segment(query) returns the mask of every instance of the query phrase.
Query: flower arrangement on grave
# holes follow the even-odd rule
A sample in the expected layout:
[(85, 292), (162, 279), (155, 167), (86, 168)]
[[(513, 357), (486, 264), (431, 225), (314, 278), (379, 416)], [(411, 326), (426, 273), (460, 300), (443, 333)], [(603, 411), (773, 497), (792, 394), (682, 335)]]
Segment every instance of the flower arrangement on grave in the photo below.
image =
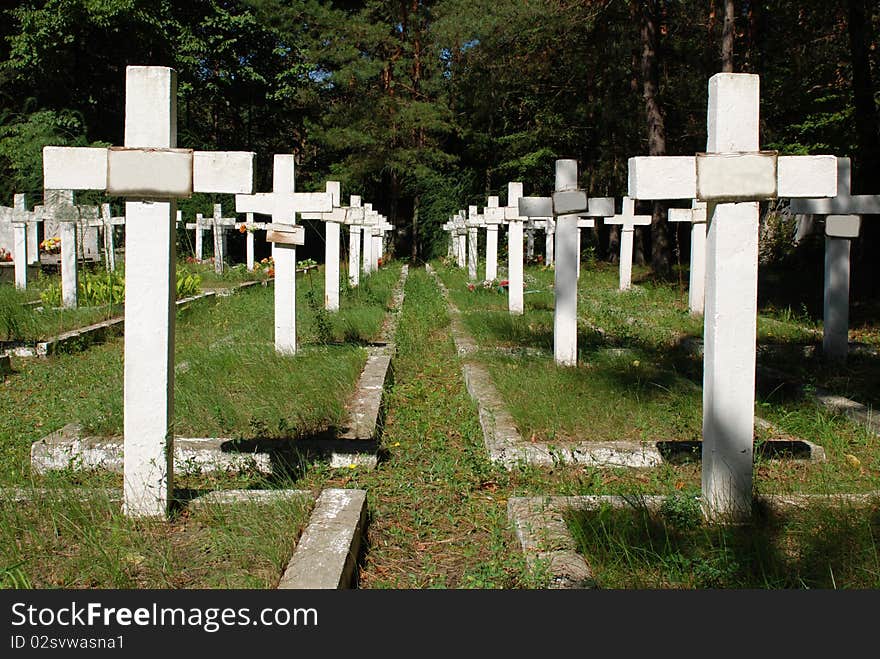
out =
[(264, 274), (268, 277), (274, 277), (275, 273), (274, 268), (274, 257), (262, 258), (259, 262), (254, 264), (254, 272), (257, 274)]
[(61, 249), (61, 241), (60, 237), (52, 237), (45, 239), (39, 244), (39, 248), (48, 254), (56, 254), (60, 253)]
[(13, 258), (12, 254), (4, 248), (0, 248), (0, 262), (12, 262)]
[(245, 224), (240, 224), (238, 228), (239, 232), (239, 233), (244, 234), (248, 232), (248, 226)]

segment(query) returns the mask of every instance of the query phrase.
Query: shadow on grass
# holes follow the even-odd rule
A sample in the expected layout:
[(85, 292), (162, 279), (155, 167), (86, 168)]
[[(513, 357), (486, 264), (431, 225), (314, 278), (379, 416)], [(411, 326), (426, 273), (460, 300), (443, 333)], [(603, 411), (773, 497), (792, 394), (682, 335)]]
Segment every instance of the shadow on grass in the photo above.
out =
[(880, 537), (880, 509), (858, 510), (849, 506), (817, 505), (784, 513), (773, 512), (758, 499), (750, 523), (732, 526), (713, 525), (703, 522), (696, 497), (675, 496), (668, 498), (658, 511), (651, 511), (635, 497), (627, 509), (602, 508), (596, 511), (571, 511), (565, 516), (580, 551), (591, 565), (601, 588), (757, 588), (780, 589), (805, 588), (877, 588), (880, 583), (880, 564), (876, 544)]

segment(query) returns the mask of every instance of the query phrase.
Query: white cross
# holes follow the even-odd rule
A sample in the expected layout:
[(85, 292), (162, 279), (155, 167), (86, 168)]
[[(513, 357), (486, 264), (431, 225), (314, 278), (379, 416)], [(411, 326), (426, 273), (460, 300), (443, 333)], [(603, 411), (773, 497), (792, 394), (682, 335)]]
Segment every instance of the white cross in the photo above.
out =
[(339, 310), (340, 246), (341, 224), (351, 224), (364, 218), (364, 208), (356, 207), (342, 207), (341, 202), (341, 183), (337, 181), (328, 181), (325, 187), (327, 194), (331, 194), (333, 209), (326, 213), (303, 213), (301, 218), (319, 220), (325, 222), (325, 310), (334, 312)]
[(859, 236), (861, 216), (880, 214), (880, 195), (851, 195), (851, 163), (850, 158), (837, 158), (837, 195), (829, 199), (822, 198), (792, 199), (790, 206), (790, 212), (825, 216), (825, 263), (823, 301), (823, 354), (831, 359), (844, 360), (848, 352), (850, 257), (851, 241)]
[(751, 515), (752, 495), (759, 208), (757, 201), (782, 197), (831, 197), (836, 191), (836, 162), (832, 156), (779, 157), (773, 152), (759, 152), (759, 80), (758, 75), (723, 73), (712, 76), (709, 82), (707, 153), (691, 157), (636, 157), (629, 160), (629, 196), (638, 199), (695, 199), (708, 202), (709, 226), (707, 240), (706, 307), (704, 317), (704, 369), (702, 490), (704, 511), (711, 518), (743, 518)]
[(124, 373), (124, 506), (126, 514), (140, 517), (166, 515), (173, 486), (173, 423), (174, 347), (176, 304), (175, 249), (175, 199), (197, 192), (224, 193), (251, 192), (253, 153), (199, 152), (177, 148), (176, 72), (171, 68), (129, 66), (126, 70), (125, 147), (107, 148), (44, 147), (44, 187), (48, 189), (97, 189), (126, 198), (126, 265)]
[(350, 196), (349, 207), (353, 209), (356, 208), (361, 210), (359, 217), (352, 216), (351, 222), (349, 225), (349, 253), (348, 276), (349, 284), (352, 288), (359, 286), (360, 276), (360, 263), (361, 235), (364, 217), (363, 213), (361, 196), (356, 195)]
[(295, 224), (295, 214), (307, 212), (326, 212), (332, 210), (332, 196), (326, 193), (295, 193), (294, 155), (275, 154), (273, 167), (273, 192), (236, 196), (236, 212), (241, 213), (258, 213), (272, 216), (272, 223), (267, 225), (267, 241), (275, 244), (275, 348), (278, 353), (291, 355), (296, 353), (295, 295), (296, 291), (296, 246), (304, 244), (304, 228)]
[[(75, 308), (78, 304), (78, 251), (79, 239), (85, 232), (85, 224), (98, 217), (98, 209), (94, 206), (74, 204), (74, 190), (69, 188), (46, 189), (44, 193), (44, 205), (35, 207), (41, 212), (47, 234), (51, 234), (56, 226), (61, 243), (61, 260), (62, 306), (66, 308)], [(46, 158), (45, 151), (55, 147), (44, 147), (44, 159)]]
[(689, 280), (689, 312), (694, 315), (702, 315), (704, 311), (705, 291), (706, 256), (707, 203), (694, 199), (691, 208), (670, 208), (668, 212), (668, 222), (689, 222), (691, 226)]
[(555, 219), (556, 265), (554, 272), (554, 355), (556, 363), (565, 366), (577, 366), (577, 248), (578, 216), (589, 211), (589, 201), (586, 191), (577, 187), (577, 162), (573, 160), (556, 160), (555, 189), (551, 197), (523, 197), (519, 199), (519, 214), (529, 217), (551, 217)]
[(236, 229), (240, 231), (244, 228), (246, 235), (246, 267), (249, 272), (253, 272), (255, 260), (254, 246), (254, 231), (259, 230), (265, 230), (266, 226), (265, 223), (258, 223), (254, 222), (254, 213), (246, 213), (246, 218), (245, 222), (238, 222), (234, 225)]
[(651, 224), (652, 215), (636, 215), (634, 211), (634, 200), (628, 197), (624, 197), (622, 203), (622, 213), (605, 219), (605, 224), (614, 225), (621, 225), (619, 264), (619, 290), (624, 291), (631, 289), (632, 262), (634, 230), (635, 226), (646, 226)]
[[(14, 194), (12, 207), (0, 206), (0, 220), (7, 221), (11, 223), (25, 223), (27, 251), (26, 264), (39, 264), (38, 232), (37, 228), (39, 223), (43, 221), (42, 214), (42, 207), (38, 206), (32, 211), (27, 211), (26, 195), (22, 194)], [(10, 251), (15, 252), (14, 237), (13, 237)], [(19, 261), (17, 254), (14, 258)]]
[(519, 213), (519, 201), (523, 196), (523, 184), (519, 182), (508, 182), (507, 205), (503, 208), (505, 221), (508, 225), (508, 309), (510, 314), (517, 315), (522, 315), (524, 311), (524, 300), (523, 225), (526, 218)]
[(490, 282), (497, 279), (497, 258), (499, 226), (504, 222), (505, 213), (504, 209), (500, 207), (498, 196), (489, 196), (487, 200), (487, 205), (483, 210), (483, 220), (486, 231), (486, 253), (485, 280)]
[(475, 204), (468, 207), (467, 225), (467, 242), (468, 250), (467, 254), (468, 258), (468, 277), (470, 281), (475, 281), (477, 277), (478, 253), (478, 243), (479, 229), (484, 225), (482, 216), (478, 212), (478, 208)]
[(104, 239), (105, 265), (108, 270), (112, 272), (116, 270), (115, 253), (115, 245), (114, 226), (125, 226), (125, 216), (118, 216), (114, 217), (109, 203), (101, 204), (102, 224), (104, 228)]
[(237, 222), (235, 217), (226, 218), (222, 217), (222, 205), (218, 203), (213, 206), (212, 228), (213, 226), (214, 254), (214, 265), (215, 273), (219, 275), (223, 273), (225, 259), (227, 252), (227, 230), (233, 228)]
[(211, 226), (211, 222), (206, 221), (202, 213), (196, 213), (195, 222), (186, 224), (185, 227), (187, 230), (191, 229), (195, 229), (195, 259), (199, 262), (203, 262), (204, 252), (204, 232)]

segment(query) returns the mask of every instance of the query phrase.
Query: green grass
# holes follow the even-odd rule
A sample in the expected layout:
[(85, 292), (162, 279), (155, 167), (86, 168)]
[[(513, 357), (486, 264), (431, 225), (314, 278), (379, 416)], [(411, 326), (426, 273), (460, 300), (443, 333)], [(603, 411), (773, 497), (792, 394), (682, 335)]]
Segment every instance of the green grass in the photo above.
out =
[(876, 507), (859, 510), (848, 504), (817, 504), (781, 513), (762, 510), (758, 501), (752, 521), (742, 526), (719, 526), (703, 522), (695, 497), (680, 493), (667, 499), (659, 511), (651, 511), (634, 496), (631, 507), (623, 509), (602, 508), (596, 511), (568, 511), (567, 521), (580, 551), (585, 557), (600, 588), (678, 588), (844, 589), (880, 587), (880, 559), (877, 544), (880, 539), (880, 516)]
[(298, 537), (307, 520), (311, 503), (300, 498), (261, 504), (210, 505), (198, 510), (186, 511), (168, 523), (129, 519), (121, 513), (119, 503), (97, 493), (84, 501), (76, 497), (76, 490), (61, 488), (50, 498), (42, 498), (38, 492), (28, 504), (0, 503), (0, 587), (57, 588), (275, 588), (278, 583)]
[[(367, 355), (361, 345), (377, 338), (391, 290), (400, 273), (400, 266), (389, 266), (368, 279), (360, 291), (346, 293), (340, 312), (330, 319), (330, 343), (323, 343), (316, 327), (324, 309), (311, 309), (306, 299), (310, 292), (323, 301), (323, 276), (299, 275), (297, 290), (298, 341), (301, 350), (293, 357), (277, 356), (274, 350), (274, 290), (270, 287), (257, 286), (179, 311), (176, 337), (175, 434), (193, 437), (278, 437), (293, 438), (316, 434), (342, 423), (346, 401), (355, 385)], [(3, 465), (0, 482), (19, 483), (28, 479), (29, 444), (68, 423), (76, 422), (98, 435), (122, 434), (123, 339), (117, 338), (82, 353), (62, 354), (43, 360), (13, 358), (13, 367), (17, 372), (0, 383), (0, 457)]]
[(8, 342), (28, 344), (120, 315), (122, 311), (122, 305), (104, 305), (97, 307), (85, 307), (67, 310), (38, 308), (32, 305), (24, 306), (32, 297), (29, 293), (15, 289), (12, 285), (2, 284), (0, 288), (0, 342)]

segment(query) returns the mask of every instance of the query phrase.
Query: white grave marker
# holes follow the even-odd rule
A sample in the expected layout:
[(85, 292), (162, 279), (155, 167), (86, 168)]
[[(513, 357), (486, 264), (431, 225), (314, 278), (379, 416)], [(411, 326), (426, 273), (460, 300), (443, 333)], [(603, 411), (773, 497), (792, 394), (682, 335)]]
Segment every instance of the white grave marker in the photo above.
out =
[(168, 512), (173, 486), (174, 341), (176, 308), (175, 245), (175, 198), (190, 196), (194, 192), (221, 193), (248, 193), (252, 187), (254, 153), (209, 153), (177, 148), (176, 71), (167, 67), (131, 66), (126, 68), (125, 123), (125, 147), (109, 148), (44, 147), (44, 187), (48, 189), (93, 189), (139, 201), (126, 201), (126, 272), (124, 370), (124, 508), (127, 515), (139, 517), (163, 516)]
[(708, 202), (709, 226), (707, 240), (707, 255), (703, 405), (702, 490), (704, 511), (709, 518), (729, 519), (746, 518), (751, 514), (755, 385), (759, 201), (779, 197), (811, 197), (834, 196), (836, 187), (836, 161), (830, 156), (779, 157), (773, 152), (759, 152), (759, 79), (758, 75), (724, 73), (711, 76), (709, 87), (707, 153), (691, 157), (638, 157), (629, 159), (629, 196), (638, 199), (696, 199)]
[(850, 158), (837, 158), (837, 195), (829, 199), (792, 199), (790, 206), (791, 213), (825, 216), (825, 250), (823, 308), (823, 354), (832, 359), (844, 360), (848, 352), (850, 262), (851, 241), (859, 236), (861, 215), (880, 215), (880, 195), (851, 195), (851, 163)]
[(336, 181), (327, 181), (326, 186), (326, 193), (332, 197), (333, 209), (327, 213), (302, 213), (302, 219), (322, 220), (326, 226), (325, 241), (325, 310), (334, 312), (339, 310), (340, 268), (340, 243), (341, 225), (362, 221), (364, 216), (364, 209), (359, 207), (341, 207), (341, 183)]
[(621, 225), (619, 264), (619, 290), (624, 291), (629, 290), (631, 286), (634, 228), (638, 226), (647, 226), (651, 224), (652, 215), (634, 215), (634, 200), (628, 197), (624, 197), (622, 203), (622, 215), (615, 215), (604, 220), (606, 224)]
[(478, 254), (478, 242), (479, 230), (483, 225), (482, 220), (482, 216), (478, 214), (478, 208), (474, 205), (470, 205), (468, 211), (467, 228), (468, 264), (468, 279), (474, 282), (477, 278)]
[(253, 272), (255, 267), (255, 250), (254, 231), (259, 230), (265, 230), (266, 226), (265, 223), (254, 223), (254, 213), (246, 213), (246, 218), (245, 222), (239, 222), (234, 225), (236, 229), (240, 231), (243, 227), (246, 235), (246, 267), (249, 272)]
[(484, 208), (483, 216), (484, 224), (486, 228), (486, 254), (485, 279), (490, 282), (497, 280), (497, 259), (499, 226), (503, 223), (505, 214), (504, 209), (499, 206), (499, 197), (495, 196), (489, 196), (487, 202), (487, 207)]
[(705, 291), (707, 216), (707, 203), (694, 199), (690, 209), (670, 208), (668, 214), (668, 222), (686, 222), (691, 224), (690, 258), (689, 275), (689, 312), (694, 315), (702, 315), (704, 311)]
[(295, 224), (295, 213), (300, 212), (326, 212), (332, 210), (332, 197), (325, 193), (295, 193), (295, 168), (293, 155), (275, 154), (273, 166), (273, 193), (243, 194), (236, 195), (236, 212), (241, 213), (257, 213), (272, 216), (272, 223), (267, 226), (267, 241), (274, 243), (275, 289), (275, 350), (280, 354), (292, 355), (296, 353), (296, 246), (304, 244), (304, 227)]
[[(349, 227), (349, 253), (348, 276), (349, 283), (351, 287), (358, 287), (360, 279), (360, 263), (361, 233), (363, 229), (363, 215), (362, 213), (359, 220), (353, 217)], [(362, 201), (360, 196), (351, 195), (349, 205), (352, 208), (362, 208)]]
[(236, 222), (236, 217), (226, 218), (222, 217), (222, 205), (218, 203), (213, 206), (212, 226), (213, 230), (214, 254), (214, 265), (215, 273), (219, 275), (223, 273), (227, 251), (228, 242), (227, 231), (235, 226)]
[(516, 315), (522, 315), (524, 311), (524, 273), (523, 250), (523, 226), (526, 218), (519, 214), (519, 200), (523, 195), (523, 184), (519, 182), (508, 182), (507, 204), (504, 208), (504, 217), (508, 227), (508, 303), (509, 313)]
[(589, 208), (587, 212), (579, 214), (577, 239), (576, 251), (578, 256), (577, 269), (577, 277), (580, 278), (581, 262), (581, 229), (595, 227), (595, 218), (605, 218), (612, 217), (615, 213), (615, 201), (613, 197), (588, 198)]
[(577, 161), (564, 159), (556, 161), (555, 190), (551, 198), (533, 197), (523, 197), (519, 199), (519, 214), (529, 217), (550, 217), (556, 220), (547, 220), (555, 225), (555, 237), (558, 242), (556, 253), (557, 260), (554, 275), (554, 355), (556, 363), (563, 366), (577, 366), (577, 260), (576, 247), (579, 215), (589, 211), (589, 200), (585, 191), (577, 188)]

